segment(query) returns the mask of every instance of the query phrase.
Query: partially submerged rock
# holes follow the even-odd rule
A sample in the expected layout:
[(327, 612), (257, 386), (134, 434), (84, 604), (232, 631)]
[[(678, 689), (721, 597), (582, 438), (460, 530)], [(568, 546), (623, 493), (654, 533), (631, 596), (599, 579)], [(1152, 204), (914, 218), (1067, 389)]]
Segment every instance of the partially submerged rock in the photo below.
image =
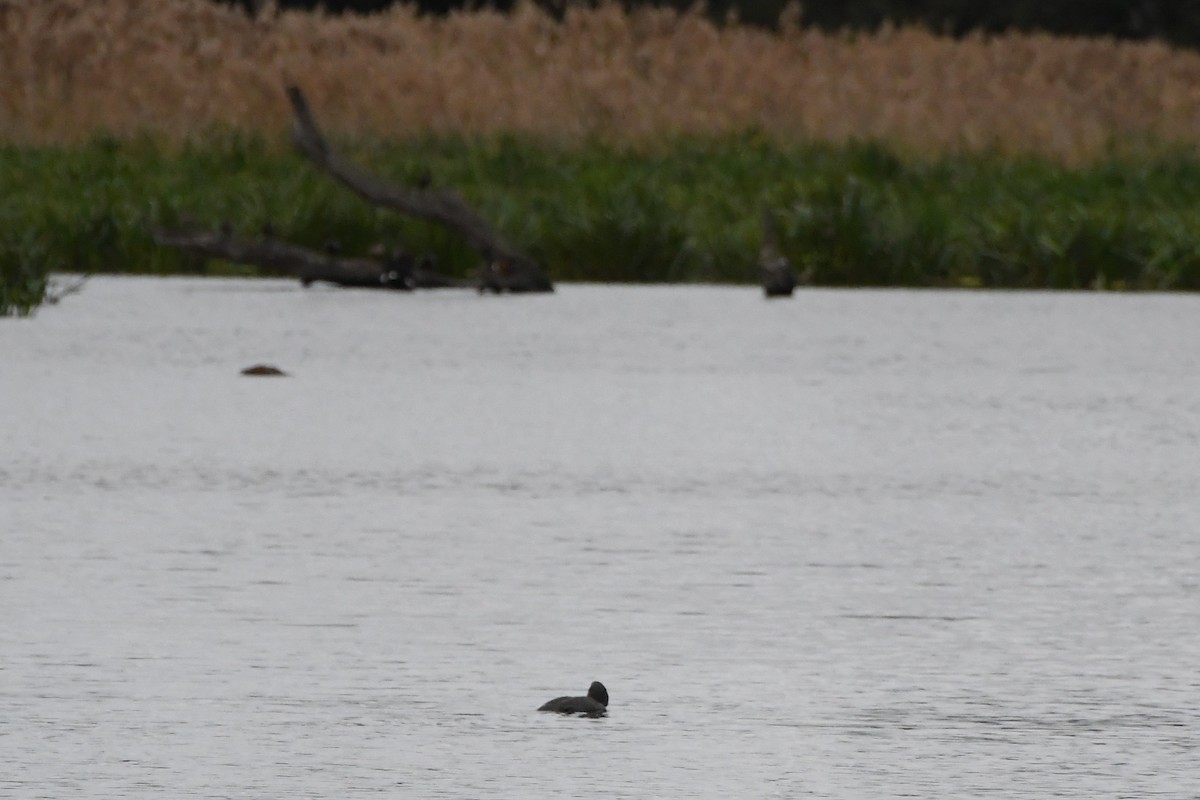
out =
[(250, 376), (288, 376), (286, 372), (272, 365), (263, 364), (259, 364), (243, 369), (241, 375)]

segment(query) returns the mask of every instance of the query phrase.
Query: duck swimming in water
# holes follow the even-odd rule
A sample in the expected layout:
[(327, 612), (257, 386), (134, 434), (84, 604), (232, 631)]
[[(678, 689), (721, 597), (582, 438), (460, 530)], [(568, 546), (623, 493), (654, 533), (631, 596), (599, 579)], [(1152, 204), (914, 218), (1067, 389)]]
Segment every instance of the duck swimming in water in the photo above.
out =
[(538, 711), (554, 712), (566, 714), (584, 714), (590, 717), (598, 717), (606, 715), (608, 702), (608, 693), (603, 684), (597, 681), (591, 684), (586, 697), (572, 697), (566, 696), (553, 699), (541, 706)]

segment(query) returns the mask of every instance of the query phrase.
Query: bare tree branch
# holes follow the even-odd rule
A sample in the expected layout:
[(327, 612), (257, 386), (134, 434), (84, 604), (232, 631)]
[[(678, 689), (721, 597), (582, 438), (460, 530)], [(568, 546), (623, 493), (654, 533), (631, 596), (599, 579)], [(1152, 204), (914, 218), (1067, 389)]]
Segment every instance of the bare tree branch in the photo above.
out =
[(417, 288), (465, 287), (475, 284), (451, 279), (434, 272), (405, 253), (396, 253), (385, 259), (343, 257), (316, 251), (269, 237), (253, 239), (236, 236), (226, 225), (215, 231), (194, 229), (182, 230), (155, 230), (152, 235), (157, 243), (206, 256), (255, 266), (297, 276), (306, 285), (320, 281), (348, 287), (381, 288), (405, 291)]
[(59, 303), (63, 298), (72, 294), (80, 292), (90, 277), (90, 274), (84, 274), (76, 276), (72, 281), (60, 286), (52, 281), (45, 291), (43, 299), (44, 302), (51, 305)]
[(318, 127), (303, 92), (296, 86), (288, 85), (286, 91), (295, 115), (292, 138), (299, 151), (317, 167), (368, 201), (414, 217), (444, 225), (462, 236), (470, 247), (482, 256), (485, 265), (478, 284), (479, 291), (553, 291), (553, 285), (531, 260), (513, 247), (469, 206), (457, 192), (399, 185), (376, 178), (343, 158), (330, 147)]

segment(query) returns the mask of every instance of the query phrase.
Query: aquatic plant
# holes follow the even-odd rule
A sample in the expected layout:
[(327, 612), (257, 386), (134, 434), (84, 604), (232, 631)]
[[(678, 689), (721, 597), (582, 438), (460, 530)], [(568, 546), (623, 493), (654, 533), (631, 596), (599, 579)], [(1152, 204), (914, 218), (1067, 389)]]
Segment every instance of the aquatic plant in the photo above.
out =
[[(435, 185), (455, 187), (518, 246), (542, 263), (554, 280), (755, 282), (764, 206), (777, 214), (780, 249), (810, 283), (825, 285), (1200, 289), (1200, 157), (1175, 149), (1069, 167), (1049, 158), (969, 154), (924, 158), (900, 155), (879, 144), (781, 146), (756, 132), (722, 137), (675, 137), (648, 148), (598, 142), (555, 146), (529, 137), (421, 137), (403, 141), (346, 142), (346, 152), (376, 174), (403, 178), (427, 169)], [(8, 234), (0, 237), (0, 258), (6, 266), (5, 283), (16, 285), (32, 271), (247, 274), (246, 267), (196, 259), (154, 244), (149, 230), (188, 222), (215, 227), (227, 223), (248, 236), (268, 227), (276, 235), (317, 249), (336, 239), (344, 253), (364, 253), (375, 243), (434, 253), (443, 270), (464, 277), (477, 267), (476, 256), (445, 230), (371, 206), (311, 168), (281, 143), (243, 133), (210, 133), (179, 148), (166, 148), (151, 140), (99, 140), (76, 147), (0, 147), (0, 171), (10, 179), (0, 209)]]
[(41, 243), (31, 237), (21, 241), (10, 234), (0, 236), (0, 316), (30, 314), (42, 301), (46, 292), (49, 264), (44, 255)]

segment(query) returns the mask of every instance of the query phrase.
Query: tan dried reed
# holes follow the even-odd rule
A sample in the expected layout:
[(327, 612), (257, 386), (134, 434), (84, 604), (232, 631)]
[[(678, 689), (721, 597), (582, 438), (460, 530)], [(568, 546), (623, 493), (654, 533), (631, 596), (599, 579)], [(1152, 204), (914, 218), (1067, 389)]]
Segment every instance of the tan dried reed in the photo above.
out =
[(480, 11), (429, 19), (404, 6), (375, 16), (329, 16), (269, 9), (256, 19), (203, 0), (0, 0), (0, 139), (18, 143), (70, 143), (102, 132), (122, 138), (146, 132), (177, 142), (214, 124), (279, 136), (289, 119), (281, 86), (285, 80), (301, 84), (329, 130), (343, 137), (516, 132), (570, 143), (591, 138), (636, 143), (671, 134), (718, 134), (754, 128), (783, 141), (876, 139), (922, 153), (984, 149), (1039, 153), (1073, 161), (1101, 154), (1116, 142), (1200, 142), (1200, 55), (1155, 43), (1127, 43), (1018, 34), (954, 40), (909, 28), (865, 36), (829, 35), (788, 26), (779, 34), (740, 25), (716, 26), (699, 14), (645, 9), (626, 14), (616, 5), (570, 9), (561, 23), (528, 4), (508, 15)]

